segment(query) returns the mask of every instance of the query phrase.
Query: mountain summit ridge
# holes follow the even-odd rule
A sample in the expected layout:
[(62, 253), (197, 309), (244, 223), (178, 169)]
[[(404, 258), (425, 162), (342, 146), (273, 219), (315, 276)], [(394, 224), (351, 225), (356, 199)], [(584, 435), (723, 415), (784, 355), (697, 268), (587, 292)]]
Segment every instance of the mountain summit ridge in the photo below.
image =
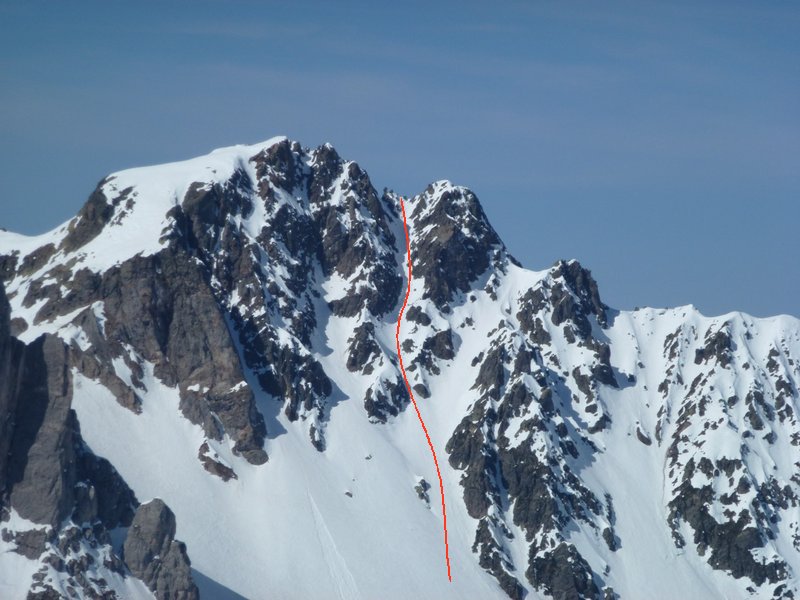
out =
[[(435, 473), (398, 368), (394, 331), (406, 283), (403, 223), (396, 193), (376, 190), (366, 172), (327, 144), (311, 150), (282, 136), (257, 145), (228, 147), (188, 161), (121, 171), (103, 179), (75, 218), (39, 237), (0, 232), (0, 280), (8, 293), (7, 332), (0, 326), (0, 373), (11, 372), (23, 345), (47, 345), (46, 364), (62, 373), (63, 393), (47, 392), (48, 405), (62, 408), (58, 431), (75, 431), (63, 439), (0, 402), (0, 414), (14, 431), (103, 469), (76, 470), (42, 514), (57, 507), (64, 520), (24, 524), (14, 490), (37, 484), (22, 445), (9, 456), (19, 475), (4, 481), (0, 583), (15, 569), (15, 590), (66, 595), (67, 588), (126, 597), (174, 591), (298, 597), (644, 597), (668, 588), (680, 595), (791, 597), (798, 593), (800, 464), (794, 459), (799, 445), (800, 320), (785, 316), (759, 320), (740, 312), (708, 318), (690, 307), (620, 311), (606, 305), (590, 272), (573, 259), (539, 272), (526, 270), (509, 253), (471, 190), (441, 179), (406, 201), (414, 277), (401, 331), (404, 363), (440, 459), (448, 506), (454, 584), (442, 576)], [(11, 385), (11, 376), (0, 389), (20, 407), (45, 397)], [(125, 506), (124, 519), (86, 507), (85, 495)], [(170, 564), (152, 570), (141, 557), (154, 547), (171, 547)], [(64, 542), (86, 523), (95, 528), (95, 545)], [(125, 528), (141, 521), (154, 533), (135, 535)]]

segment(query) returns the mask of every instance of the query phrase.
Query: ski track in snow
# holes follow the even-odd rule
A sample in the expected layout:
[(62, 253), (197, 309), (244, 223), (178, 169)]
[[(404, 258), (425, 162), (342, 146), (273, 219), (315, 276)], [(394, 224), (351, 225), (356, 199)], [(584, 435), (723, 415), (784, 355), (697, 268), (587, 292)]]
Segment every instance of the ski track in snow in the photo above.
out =
[(332, 579), (336, 585), (338, 597), (342, 600), (356, 600), (361, 598), (355, 579), (347, 566), (346, 561), (337, 548), (336, 543), (312, 495), (309, 492), (308, 497), (311, 506), (319, 544), (324, 556), (325, 561)]

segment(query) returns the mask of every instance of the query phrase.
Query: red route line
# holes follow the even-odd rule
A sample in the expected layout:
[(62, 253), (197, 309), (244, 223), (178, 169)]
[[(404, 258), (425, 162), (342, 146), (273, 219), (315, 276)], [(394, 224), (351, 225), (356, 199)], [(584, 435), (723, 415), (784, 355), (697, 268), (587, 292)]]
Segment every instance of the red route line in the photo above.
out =
[(412, 273), (412, 266), (410, 252), (410, 241), (403, 198), (399, 197), (402, 212), (406, 243), (408, 270), (408, 285), (403, 304), (398, 317), (396, 331), (397, 352), (401, 371), (411, 400), (425, 436), (433, 458), (439, 483), (442, 509), (445, 553), (448, 580), (452, 582), (450, 558), (449, 553), (447, 522), (443, 482), (437, 456), (431, 438), (416, 401), (404, 367), (400, 341), (400, 330), (402, 318), (407, 305), (411, 289)]

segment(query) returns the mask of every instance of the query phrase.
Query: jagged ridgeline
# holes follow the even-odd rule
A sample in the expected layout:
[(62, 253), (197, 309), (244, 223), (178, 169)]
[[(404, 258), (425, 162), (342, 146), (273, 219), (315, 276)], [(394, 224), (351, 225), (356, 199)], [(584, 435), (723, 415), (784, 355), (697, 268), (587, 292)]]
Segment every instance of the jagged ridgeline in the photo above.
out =
[[(123, 171), (103, 179), (75, 218), (41, 237), (0, 232), (0, 355), (0, 593), (3, 597), (208, 598), (465, 598), (792, 598), (800, 592), (800, 430), (797, 419), (800, 372), (800, 321), (789, 316), (757, 319), (738, 312), (710, 319), (687, 307), (622, 311), (607, 307), (590, 272), (576, 261), (560, 261), (546, 271), (527, 271), (508, 253), (472, 191), (441, 180), (406, 201), (414, 278), (401, 332), (403, 359), (440, 459), (447, 501), (453, 583), (446, 581), (435, 470), (399, 370), (393, 333), (406, 285), (405, 240), (397, 195), (376, 189), (363, 169), (327, 145), (311, 150), (282, 137), (258, 145), (225, 148), (191, 161)], [(553, 225), (546, 214), (530, 230)]]

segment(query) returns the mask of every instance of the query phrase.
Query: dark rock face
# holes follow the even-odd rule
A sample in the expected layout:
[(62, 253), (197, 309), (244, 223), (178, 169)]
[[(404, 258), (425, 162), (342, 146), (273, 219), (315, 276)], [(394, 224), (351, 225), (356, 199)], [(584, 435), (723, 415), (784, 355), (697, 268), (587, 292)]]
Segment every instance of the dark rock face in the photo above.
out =
[(431, 325), (431, 320), (429, 316), (423, 312), (423, 310), (418, 306), (412, 306), (407, 309), (405, 316), (408, 321), (417, 323), (424, 327)]
[(452, 360), (455, 356), (454, 345), (452, 331), (448, 329), (437, 333), (433, 336), (425, 341), (422, 348), (429, 351), (437, 358), (443, 360)]
[(238, 479), (238, 477), (233, 469), (226, 465), (220, 462), (211, 450), (207, 442), (203, 442), (198, 451), (198, 458), (208, 472), (219, 477), (224, 481), (232, 479)]
[(24, 350), (21, 362), (24, 366), (15, 410), (11, 418), (13, 425), (6, 482), (10, 504), (24, 518), (56, 528), (65, 519), (71, 516), (79, 523), (99, 521), (108, 528), (129, 524), (136, 499), (109, 462), (92, 454), (85, 449), (74, 413), (70, 408), (72, 389), (68, 369), (70, 363), (68, 350), (58, 338), (46, 334)]
[(353, 336), (350, 340), (350, 351), (347, 359), (346, 366), (350, 372), (360, 371), (366, 374), (371, 373), (374, 369), (373, 362), (380, 361), (382, 365), (382, 353), (380, 348), (375, 340), (375, 334), (374, 325), (370, 322), (365, 322), (357, 327), (354, 332)]
[[(345, 163), (331, 146), (325, 145), (310, 153), (310, 168), (303, 167), (303, 152), (298, 144), (284, 141), (251, 158), (260, 179), (256, 187), (266, 203), (274, 202), (276, 188), (306, 196), (309, 201), (308, 213), (285, 205), (276, 212), (276, 220), (265, 228), (264, 243), (270, 245), (281, 240), (301, 266), (295, 279), (309, 279), (314, 262), (319, 262), (325, 275), (335, 273), (345, 278), (359, 274), (346, 293), (332, 302), (334, 314), (352, 317), (365, 308), (375, 315), (382, 315), (392, 308), (400, 291), (402, 280), (394, 263), (395, 240), (376, 192), (365, 172), (356, 163)], [(343, 178), (341, 189), (337, 190), (334, 184), (338, 178)], [(342, 200), (333, 199), (336, 192), (343, 196)]]
[[(789, 565), (779, 557), (764, 558), (758, 551), (769, 547), (776, 535), (776, 524), (782, 511), (800, 504), (797, 489), (767, 472), (760, 479), (748, 465), (751, 449), (746, 441), (757, 433), (769, 447), (777, 443), (780, 424), (796, 427), (795, 413), (786, 413), (782, 419), (776, 410), (784, 391), (776, 364), (771, 377), (767, 378), (769, 360), (760, 380), (752, 380), (742, 402), (740, 397), (719, 389), (715, 374), (741, 369), (742, 374), (749, 371), (749, 366), (738, 366), (735, 351), (739, 344), (747, 344), (749, 332), (735, 338), (732, 324), (727, 321), (708, 328), (701, 338), (694, 328), (687, 330), (678, 329), (667, 337), (664, 344), (664, 355), (677, 362), (684, 357), (703, 369), (688, 383), (670, 367), (659, 389), (665, 397), (678, 388), (680, 403), (670, 411), (668, 405), (660, 409), (656, 439), (666, 444), (668, 485), (671, 489), (668, 520), (676, 546), (681, 548), (691, 542), (713, 568), (729, 573), (734, 578), (747, 578), (757, 586), (784, 583), (790, 571)], [(723, 453), (716, 449), (715, 440), (720, 422), (708, 418), (720, 414), (737, 421), (736, 427), (744, 429), (738, 451), (729, 449)], [(705, 446), (712, 449), (700, 457), (687, 450)], [(688, 525), (692, 540), (686, 540), (681, 528)], [(790, 444), (796, 445), (797, 435), (793, 433)], [(746, 379), (740, 374), (742, 388)], [(768, 359), (778, 355), (770, 351)]]
[(3, 286), (0, 282), (0, 493), (5, 492), (7, 472), (7, 464), (14, 425), (14, 416), (16, 409), (17, 390), (19, 385), (20, 371), (19, 359), (21, 355), (21, 344), (11, 337), (9, 320), (10, 310)]
[(765, 546), (767, 534), (754, 524), (748, 510), (743, 510), (736, 518), (720, 524), (708, 511), (714, 499), (711, 487), (695, 488), (686, 480), (676, 497), (670, 504), (670, 518), (677, 544), (680, 548), (686, 544), (677, 530), (678, 519), (686, 520), (694, 531), (694, 541), (702, 553), (710, 550), (709, 563), (714, 568), (730, 572), (734, 578), (749, 577), (757, 586), (767, 581), (775, 583), (786, 578), (788, 567), (784, 561), (776, 560), (763, 562), (755, 560), (751, 551)]
[[(164, 253), (148, 259), (134, 259), (123, 264), (119, 271), (110, 272), (106, 287), (110, 293), (105, 294), (106, 334), (114, 339), (123, 341), (143, 354), (144, 358), (155, 365), (155, 375), (168, 385), (181, 384), (181, 409), (190, 420), (203, 426), (209, 438), (220, 439), (221, 435), (218, 424), (236, 440), (234, 450), (255, 464), (263, 463), (267, 459), (262, 447), (266, 431), (263, 419), (256, 409), (252, 392), (246, 385), (232, 391), (244, 378), (228, 328), (215, 300), (206, 284), (204, 274), (188, 256), (178, 253)], [(204, 386), (206, 393), (189, 390), (194, 386)]]
[[(557, 326), (559, 321), (569, 318), (580, 321), (579, 329), (584, 333), (584, 337), (589, 334), (584, 320), (586, 315), (594, 315), (601, 327), (607, 325), (607, 316), (606, 311), (608, 307), (601, 301), (597, 284), (591, 275), (590, 271), (581, 266), (577, 261), (560, 261), (555, 265), (554, 276), (562, 280), (566, 289), (570, 291), (578, 302), (569, 302), (561, 308), (561, 302), (566, 297), (562, 294), (553, 299), (558, 303), (553, 314), (553, 321)], [(579, 312), (583, 314), (583, 319), (579, 317)]]
[[(520, 600), (525, 597), (526, 593), (524, 588), (518, 580), (510, 573), (515, 570), (507, 555), (498, 544), (497, 536), (492, 531), (486, 520), (482, 520), (479, 524), (472, 550), (478, 554), (478, 561), (480, 566), (496, 578), (501, 589), (513, 600)], [(506, 532), (499, 532), (502, 537)]]
[[(600, 498), (581, 482), (580, 471), (593, 461), (597, 449), (590, 437), (608, 427), (611, 422), (599, 393), (602, 386), (619, 387), (611, 365), (610, 346), (594, 328), (608, 325), (607, 310), (588, 271), (575, 262), (556, 264), (539, 284), (521, 295), (517, 331), (504, 319), (490, 334), (486, 350), (471, 361), (477, 375), (473, 387), (481, 396), (456, 429), (446, 446), (451, 466), (462, 471), (463, 498), (469, 514), (480, 521), (473, 548), (482, 566), (494, 576), (510, 597), (518, 597), (521, 586), (514, 573), (521, 569), (534, 589), (558, 597), (599, 597), (603, 579), (566, 539), (565, 532), (573, 528), (590, 528), (601, 544), (618, 546), (610, 497)], [(551, 328), (560, 328), (567, 342), (585, 350), (595, 360), (566, 372), (553, 351)], [(510, 521), (521, 529), (530, 545), (529, 565), (514, 565), (506, 548)]]
[[(429, 298), (442, 310), (457, 294), (469, 292), (477, 278), (486, 272), (493, 262), (500, 266), (500, 254), (505, 253), (505, 249), (496, 233), (489, 223), (476, 197), (468, 190), (440, 183), (430, 185), (424, 193), (411, 200), (412, 254), (414, 261), (414, 277), (425, 280), (424, 298)], [(416, 232), (428, 231), (423, 235)]]
[(27, 275), (32, 273), (46, 264), (57, 250), (53, 244), (47, 244), (37, 249), (23, 259), (23, 260), (19, 267), (19, 273), (23, 275)]
[[(185, 253), (165, 251), (149, 257), (135, 257), (99, 276), (85, 270), (79, 271), (72, 280), (59, 282), (29, 292), (49, 299), (37, 314), (36, 321), (42, 321), (102, 301), (105, 323), (101, 332), (92, 309), (76, 319), (84, 328), (92, 344), (91, 356), (82, 356), (76, 348), (74, 363), (86, 376), (98, 379), (111, 389), (124, 406), (136, 410), (139, 402), (134, 389), (142, 384), (135, 380), (126, 385), (114, 373), (111, 360), (121, 358), (131, 366), (134, 373), (142, 374), (142, 367), (131, 360), (127, 348), (135, 348), (140, 357), (155, 365), (155, 375), (167, 385), (181, 384), (181, 408), (188, 419), (203, 426), (210, 438), (221, 439), (220, 425), (236, 441), (235, 450), (257, 465), (267, 460), (262, 447), (266, 431), (263, 419), (256, 409), (252, 392), (246, 385), (232, 391), (244, 378), (228, 327), (207, 282), (207, 273)], [(204, 394), (189, 390), (196, 385), (208, 388)], [(65, 296), (59, 292), (62, 284), (70, 290)]]
[[(684, 432), (692, 426), (692, 421), (705, 411), (709, 399), (703, 393), (705, 383), (699, 375), (691, 386), (667, 451), (674, 496), (669, 503), (669, 523), (677, 547), (683, 547), (687, 544), (680, 530), (680, 522), (686, 522), (693, 531), (693, 540), (701, 556), (708, 553), (708, 562), (714, 568), (729, 572), (735, 578), (747, 577), (759, 586), (765, 582), (776, 583), (787, 578), (788, 566), (781, 560), (763, 561), (754, 557), (752, 551), (766, 546), (772, 537), (776, 514), (781, 507), (796, 506), (800, 499), (790, 486), (780, 486), (774, 478), (768, 478), (771, 484), (762, 486), (763, 491), (748, 505), (739, 502), (739, 497), (759, 486), (745, 465), (744, 457), (748, 451), (742, 449), (742, 458), (725, 458), (712, 462), (707, 456), (697, 461), (690, 459), (683, 467), (678, 460), (681, 450), (691, 442)], [(763, 420), (755, 407), (750, 405), (747, 416), (756, 429), (764, 429), (766, 423), (774, 420), (774, 413), (767, 411), (770, 415)], [(710, 506), (720, 503), (727, 507), (724, 512), (726, 519), (722, 522), (710, 514)], [(710, 483), (699, 487), (692, 483), (695, 473), (701, 473)], [(708, 435), (708, 427), (697, 436), (701, 440)], [(761, 405), (766, 407), (762, 393), (758, 391)], [(731, 491), (727, 493), (714, 492), (727, 488)]]
[[(464, 500), (467, 510), (471, 517), (478, 519), (485, 517), (493, 502), (499, 502), (499, 486), (495, 476), (498, 459), (491, 440), (485, 438), (482, 432), (484, 420), (482, 407), (477, 406), (470, 417), (463, 419), (446, 446), (451, 466), (456, 469), (466, 471), (461, 483), (464, 490)], [(491, 418), (494, 414), (490, 413), (485, 416)], [(486, 423), (491, 427), (493, 421)]]
[(79, 524), (99, 520), (106, 529), (129, 525), (138, 502), (133, 492), (110, 463), (106, 459), (98, 457), (82, 448), (79, 453), (78, 464), (79, 488), (73, 520)]
[(700, 364), (706, 362), (710, 359), (715, 359), (722, 368), (726, 368), (731, 362), (732, 341), (728, 327), (724, 326), (715, 332), (710, 329), (706, 332), (704, 347), (696, 351), (695, 358), (695, 364)]
[[(102, 187), (106, 180), (102, 180), (82, 208), (75, 219), (69, 224), (69, 232), (62, 242), (60, 250), (71, 252), (83, 246), (98, 235), (114, 213), (114, 207), (107, 199), (103, 192)], [(118, 204), (126, 198), (124, 193), (114, 201)]]
[(430, 484), (422, 477), (418, 482), (414, 489), (419, 499), (425, 503), (430, 508), (430, 497), (428, 493), (431, 488)]
[(23, 360), (24, 366), (14, 419), (15, 424), (11, 442), (7, 481), (11, 503), (23, 518), (55, 527), (70, 514), (74, 501), (74, 485), (77, 480), (74, 432), (77, 426), (74, 414), (71, 410), (71, 384), (68, 373), (67, 351), (62, 341), (47, 334), (25, 349)]
[(184, 545), (174, 539), (176, 527), (175, 517), (171, 510), (158, 498), (139, 507), (134, 517), (124, 545), (124, 560), (131, 572), (143, 581), (159, 600), (195, 600), (199, 598), (199, 592), (193, 581), (190, 568), (191, 564)]
[[(0, 476), (3, 493), (0, 497), (0, 511), (14, 510), (22, 517), (44, 527), (14, 532), (0, 524), (0, 533), (5, 541), (13, 543), (12, 550), (43, 564), (31, 585), (29, 597), (59, 599), (61, 594), (44, 581), (49, 566), (66, 575), (75, 594), (87, 597), (117, 598), (116, 594), (95, 574), (100, 567), (124, 576), (128, 573), (112, 548), (108, 530), (131, 525), (138, 502), (134, 494), (108, 461), (91, 453), (84, 444), (71, 402), (73, 392), (70, 369), (75, 362), (72, 351), (57, 337), (45, 334), (27, 346), (9, 336), (8, 306), (3, 288), (0, 283), (0, 422), (3, 428)], [(180, 560), (174, 557), (162, 577), (161, 587), (192, 590), (186, 586)], [(96, 565), (92, 556), (100, 548), (108, 557), (103, 565)], [(188, 594), (162, 597), (197, 597)]]
[[(548, 422), (552, 416), (552, 393), (541, 392), (538, 407), (533, 394), (515, 372), (507, 374), (508, 351), (499, 346), (487, 356), (475, 384), (484, 397), (458, 427), (446, 447), (451, 467), (463, 471), (464, 500), (469, 514), (480, 521), (473, 549), (478, 554), (481, 566), (494, 575), (503, 590), (512, 598), (521, 597), (524, 590), (514, 575), (516, 568), (504, 546), (511, 535), (499, 509), (513, 503), (512, 522), (522, 529), (531, 545), (530, 560), (525, 575), (536, 589), (558, 598), (597, 597), (599, 593), (595, 580), (599, 577), (573, 547), (563, 541), (554, 549), (539, 541), (555, 535), (558, 540), (569, 523), (591, 523), (603, 513), (603, 503), (583, 485), (570, 467), (579, 456), (591, 452), (591, 444), (575, 431), (568, 431), (564, 424)], [(526, 433), (526, 441), (513, 447), (508, 436), (510, 418), (524, 416), (528, 411), (532, 412), (519, 428), (519, 433)], [(550, 456), (542, 457), (535, 443), (543, 437), (555, 445)], [(613, 523), (607, 535), (613, 536)]]
[(0, 282), (4, 282), (11, 278), (17, 271), (19, 251), (16, 250), (8, 254), (0, 255)]
[[(319, 450), (325, 448), (324, 431), (333, 386), (320, 365), (308, 351), (313, 331), (323, 325), (319, 312), (321, 276), (346, 278), (351, 282), (343, 293), (327, 301), (334, 316), (355, 316), (365, 311), (367, 315), (382, 316), (396, 304), (402, 280), (394, 261), (395, 242), (383, 207), (365, 172), (354, 163), (344, 162), (329, 145), (307, 152), (297, 144), (285, 140), (250, 158), (258, 179), (251, 182), (242, 170), (223, 186), (193, 186), (183, 202), (170, 236), (172, 248), (182, 248), (206, 266), (216, 301), (231, 326), (231, 332), (243, 350), (242, 361), (255, 374), (264, 390), (285, 403), (285, 413), (291, 420), (310, 419), (309, 434), (312, 442)], [(366, 329), (357, 334), (348, 367), (370, 371), (369, 354), (377, 356), (373, 336)], [(266, 216), (260, 232), (254, 239), (232, 223), (232, 216), (246, 218), (255, 209), (250, 199), (254, 191)], [(255, 414), (249, 412), (246, 420), (254, 433), (250, 446), (257, 447), (262, 429)], [(276, 323), (287, 322), (297, 342), (288, 344), (279, 339)], [(287, 196), (307, 199), (307, 203), (284, 201)]]
[(364, 401), (364, 407), (371, 420), (375, 422), (386, 423), (390, 417), (398, 415), (411, 401), (404, 380), (399, 376), (394, 380), (379, 379), (372, 387), (367, 390)]
[[(394, 217), (357, 163), (345, 161), (328, 145), (310, 151), (285, 140), (249, 158), (249, 168), (241, 164), (226, 181), (191, 183), (183, 197), (167, 214), (167, 225), (161, 233), (162, 250), (148, 256), (135, 256), (100, 274), (83, 267), (77, 254), (55, 266), (48, 262), (56, 251), (69, 255), (93, 241), (106, 227), (119, 225), (140, 200), (134, 187), (118, 191), (113, 177), (101, 182), (70, 226), (59, 247), (46, 246), (24, 257), (2, 256), (3, 277), (31, 277), (24, 302), (27, 308), (44, 299), (33, 321), (38, 324), (80, 310), (73, 323), (89, 337), (91, 351), (85, 354), (73, 347), (73, 367), (107, 387), (124, 407), (139, 411), (145, 360), (154, 366), (154, 375), (168, 386), (179, 386), (183, 414), (204, 428), (207, 438), (218, 441), (227, 433), (234, 441), (234, 451), (256, 465), (268, 460), (263, 448), (267, 430), (243, 371), (251, 370), (265, 392), (285, 403), (285, 412), (291, 420), (308, 419), (311, 443), (324, 449), (324, 432), (333, 386), (310, 351), (312, 335), (324, 325), (328, 310), (339, 316), (383, 316), (396, 305), (403, 279), (395, 261), (396, 246), (391, 224)], [(331, 277), (349, 281), (346, 287), (322, 301), (321, 284)], [(112, 363), (121, 358), (132, 372), (130, 381), (120, 379)], [(283, 324), (292, 332), (290, 343), (277, 334)], [(364, 331), (362, 352), (374, 352)], [(256, 212), (260, 216), (257, 226), (246, 222)]]
[[(531, 563), (526, 575), (533, 586), (546, 592), (552, 584), (549, 579), (567, 576), (556, 572), (558, 567), (570, 570), (570, 578), (591, 580), (595, 575), (585, 562), (575, 565), (561, 565), (548, 548), (535, 552), (541, 538), (560, 533), (570, 522), (591, 521), (602, 512), (602, 503), (582, 485), (569, 466), (579, 453), (587, 451), (568, 441), (574, 435), (542, 420), (545, 410), (526, 420), (519, 430), (527, 432), (527, 441), (515, 447), (510, 447), (510, 439), (506, 436), (509, 420), (513, 415), (521, 416), (528, 407), (535, 408), (534, 396), (520, 384), (514, 384), (494, 410), (495, 401), (490, 394), (499, 388), (495, 385), (484, 388), (485, 400), (475, 406), (471, 417), (465, 418), (456, 430), (446, 447), (452, 467), (464, 471), (462, 482), (465, 504), (471, 517), (481, 520), (473, 549), (479, 553), (481, 565), (492, 573), (510, 597), (519, 597), (521, 587), (513, 574), (515, 568), (506, 551), (504, 539), (511, 539), (508, 527), (499, 515), (498, 508), (513, 503), (512, 521), (522, 529), (531, 545), (531, 560), (536, 556), (536, 566)], [(548, 434), (564, 440), (555, 456), (560, 459), (542, 459), (534, 448), (537, 437)], [(549, 401), (550, 395), (542, 394)]]
[(600, 598), (600, 591), (591, 576), (591, 570), (585, 560), (572, 545), (562, 542), (555, 550), (546, 557), (538, 557), (532, 552), (530, 567), (527, 574), (530, 580), (555, 600), (569, 600), (577, 598)]
[[(408, 370), (414, 371), (421, 366), (430, 374), (437, 375), (441, 373), (440, 365), (445, 361), (452, 360), (455, 356), (455, 348), (458, 338), (450, 328), (435, 333), (423, 341), (421, 347), (412, 360)], [(405, 340), (403, 348), (404, 353), (411, 355), (414, 349), (412, 340)], [(417, 384), (421, 389), (420, 394), (424, 397), (428, 396), (427, 386), (421, 382)]]
[(34, 529), (13, 533), (4, 529), (3, 533), (7, 541), (12, 539), (15, 544), (13, 551), (18, 553), (32, 560), (39, 558), (44, 552), (50, 535), (48, 530), (44, 528), (42, 529)]

